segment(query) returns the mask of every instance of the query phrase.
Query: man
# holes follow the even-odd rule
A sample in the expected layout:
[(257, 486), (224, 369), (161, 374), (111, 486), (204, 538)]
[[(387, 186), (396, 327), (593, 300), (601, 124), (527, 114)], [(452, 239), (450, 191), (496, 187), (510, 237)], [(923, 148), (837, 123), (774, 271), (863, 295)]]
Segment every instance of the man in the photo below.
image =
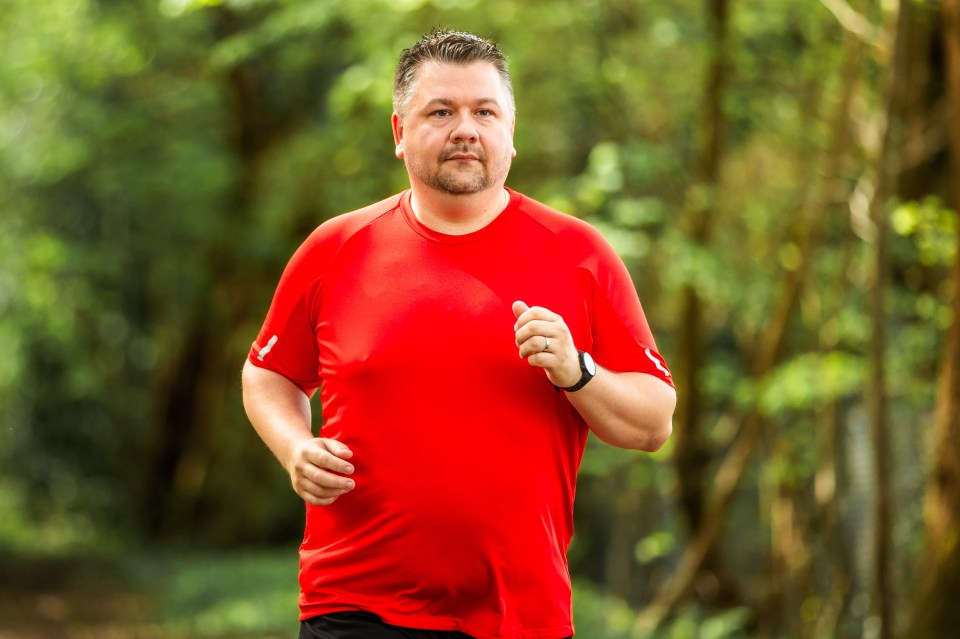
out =
[[(264, 325), (243, 368), (244, 403), (253, 426), (290, 475), (294, 490), (308, 505), (301, 555), (301, 638), (394, 638), (559, 639), (573, 635), (570, 582), (565, 555), (571, 538), (575, 479), (589, 430), (613, 446), (653, 451), (669, 437), (675, 394), (667, 367), (657, 352), (632, 283), (621, 260), (593, 228), (504, 187), (513, 156), (514, 102), (505, 59), (493, 43), (462, 32), (435, 32), (403, 52), (396, 72), (392, 123), (397, 157), (405, 161), (411, 189), (322, 224), (298, 250), (285, 270)], [(321, 388), (322, 437), (312, 435), (309, 396)]]

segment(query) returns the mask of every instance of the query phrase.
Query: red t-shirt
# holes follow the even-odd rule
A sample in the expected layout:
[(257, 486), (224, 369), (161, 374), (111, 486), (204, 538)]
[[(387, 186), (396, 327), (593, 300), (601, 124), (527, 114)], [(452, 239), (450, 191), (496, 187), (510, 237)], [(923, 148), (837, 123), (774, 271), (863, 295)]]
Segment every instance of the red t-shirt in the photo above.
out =
[(589, 430), (577, 412), (540, 370), (520, 359), (514, 340), (512, 304), (516, 299), (552, 310), (564, 318), (578, 348), (592, 353), (599, 364), (613, 371), (643, 371), (671, 383), (669, 372), (658, 354), (630, 277), (619, 258), (595, 228), (510, 190), (510, 204), (489, 226), (468, 235), (449, 236), (425, 228), (410, 211), (409, 191), (322, 224), (299, 248), (284, 272), (265, 323), (250, 353), (250, 362), (285, 376), (307, 392), (322, 386), (323, 437), (338, 439), (352, 449), (356, 488), (329, 506), (309, 506), (300, 556), (301, 620), (329, 612), (362, 609), (394, 625), (464, 632), (479, 639), (555, 639), (572, 635), (571, 592), (566, 553), (573, 531), (574, 482)]

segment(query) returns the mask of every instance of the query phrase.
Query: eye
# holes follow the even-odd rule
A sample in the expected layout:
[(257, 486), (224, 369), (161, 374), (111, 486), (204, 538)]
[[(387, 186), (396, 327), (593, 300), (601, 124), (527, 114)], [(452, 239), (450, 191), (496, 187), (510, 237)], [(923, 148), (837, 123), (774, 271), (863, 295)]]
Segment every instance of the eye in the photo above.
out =
[(433, 117), (446, 117), (451, 115), (451, 111), (447, 109), (439, 109), (429, 113)]
[(489, 109), (479, 109), (476, 114), (482, 117), (491, 117), (495, 115), (494, 111), (493, 111)]

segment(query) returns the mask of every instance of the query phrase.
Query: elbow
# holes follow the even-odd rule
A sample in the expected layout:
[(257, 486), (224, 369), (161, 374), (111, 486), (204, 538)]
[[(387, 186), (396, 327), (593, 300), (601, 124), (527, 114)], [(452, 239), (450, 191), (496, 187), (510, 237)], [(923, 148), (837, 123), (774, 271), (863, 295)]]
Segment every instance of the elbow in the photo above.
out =
[(668, 440), (672, 433), (672, 420), (668, 419), (663, 425), (651, 432), (646, 433), (646, 437), (643, 445), (637, 448), (640, 450), (651, 453), (659, 450)]
[(672, 433), (672, 421), (677, 401), (675, 389), (671, 388), (665, 393), (666, 397), (660, 403), (657, 417), (653, 423), (653, 427), (648, 432), (648, 437), (647, 446), (641, 449), (647, 452), (655, 452), (661, 448), (669, 439)]
[(631, 441), (623, 447), (652, 453), (658, 451), (669, 439), (672, 433), (672, 419), (676, 404), (676, 394), (671, 392), (669, 398), (659, 404), (658, 409), (641, 422), (633, 425), (627, 432), (631, 433)]
[(630, 379), (635, 381), (621, 396), (629, 397), (631, 401), (621, 402), (613, 409), (605, 411), (588, 422), (591, 429), (598, 438), (610, 445), (619, 448), (652, 452), (659, 450), (668, 440), (672, 433), (672, 420), (676, 405), (676, 393), (673, 387), (657, 379), (639, 373), (631, 375)]
[(646, 423), (625, 425), (621, 428), (613, 431), (600, 431), (594, 428), (594, 432), (604, 443), (618, 448), (648, 452), (655, 452), (661, 448), (669, 438), (672, 432), (672, 421), (668, 418), (664, 422), (655, 424)]

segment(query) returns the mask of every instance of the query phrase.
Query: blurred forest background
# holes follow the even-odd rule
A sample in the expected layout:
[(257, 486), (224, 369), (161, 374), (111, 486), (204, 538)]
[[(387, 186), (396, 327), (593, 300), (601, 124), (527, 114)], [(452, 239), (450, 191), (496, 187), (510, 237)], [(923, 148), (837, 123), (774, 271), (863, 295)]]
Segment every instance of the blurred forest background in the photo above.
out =
[(400, 51), (437, 24), (497, 39), (511, 60), (517, 98), (516, 159), (508, 185), (599, 226), (627, 262), (680, 393), (671, 443), (652, 456), (591, 444), (581, 471), (571, 565), (578, 636), (586, 639), (869, 638), (941, 639), (960, 636), (960, 311), (957, 212), (960, 207), (960, 0), (109, 0), (1, 0), (0, 25), (0, 637), (292, 637), (296, 631), (296, 557), (303, 514), (287, 478), (245, 420), (239, 396), (239, 371), (288, 255), (319, 222), (404, 189), (407, 175), (394, 156), (389, 123), (393, 66)]

